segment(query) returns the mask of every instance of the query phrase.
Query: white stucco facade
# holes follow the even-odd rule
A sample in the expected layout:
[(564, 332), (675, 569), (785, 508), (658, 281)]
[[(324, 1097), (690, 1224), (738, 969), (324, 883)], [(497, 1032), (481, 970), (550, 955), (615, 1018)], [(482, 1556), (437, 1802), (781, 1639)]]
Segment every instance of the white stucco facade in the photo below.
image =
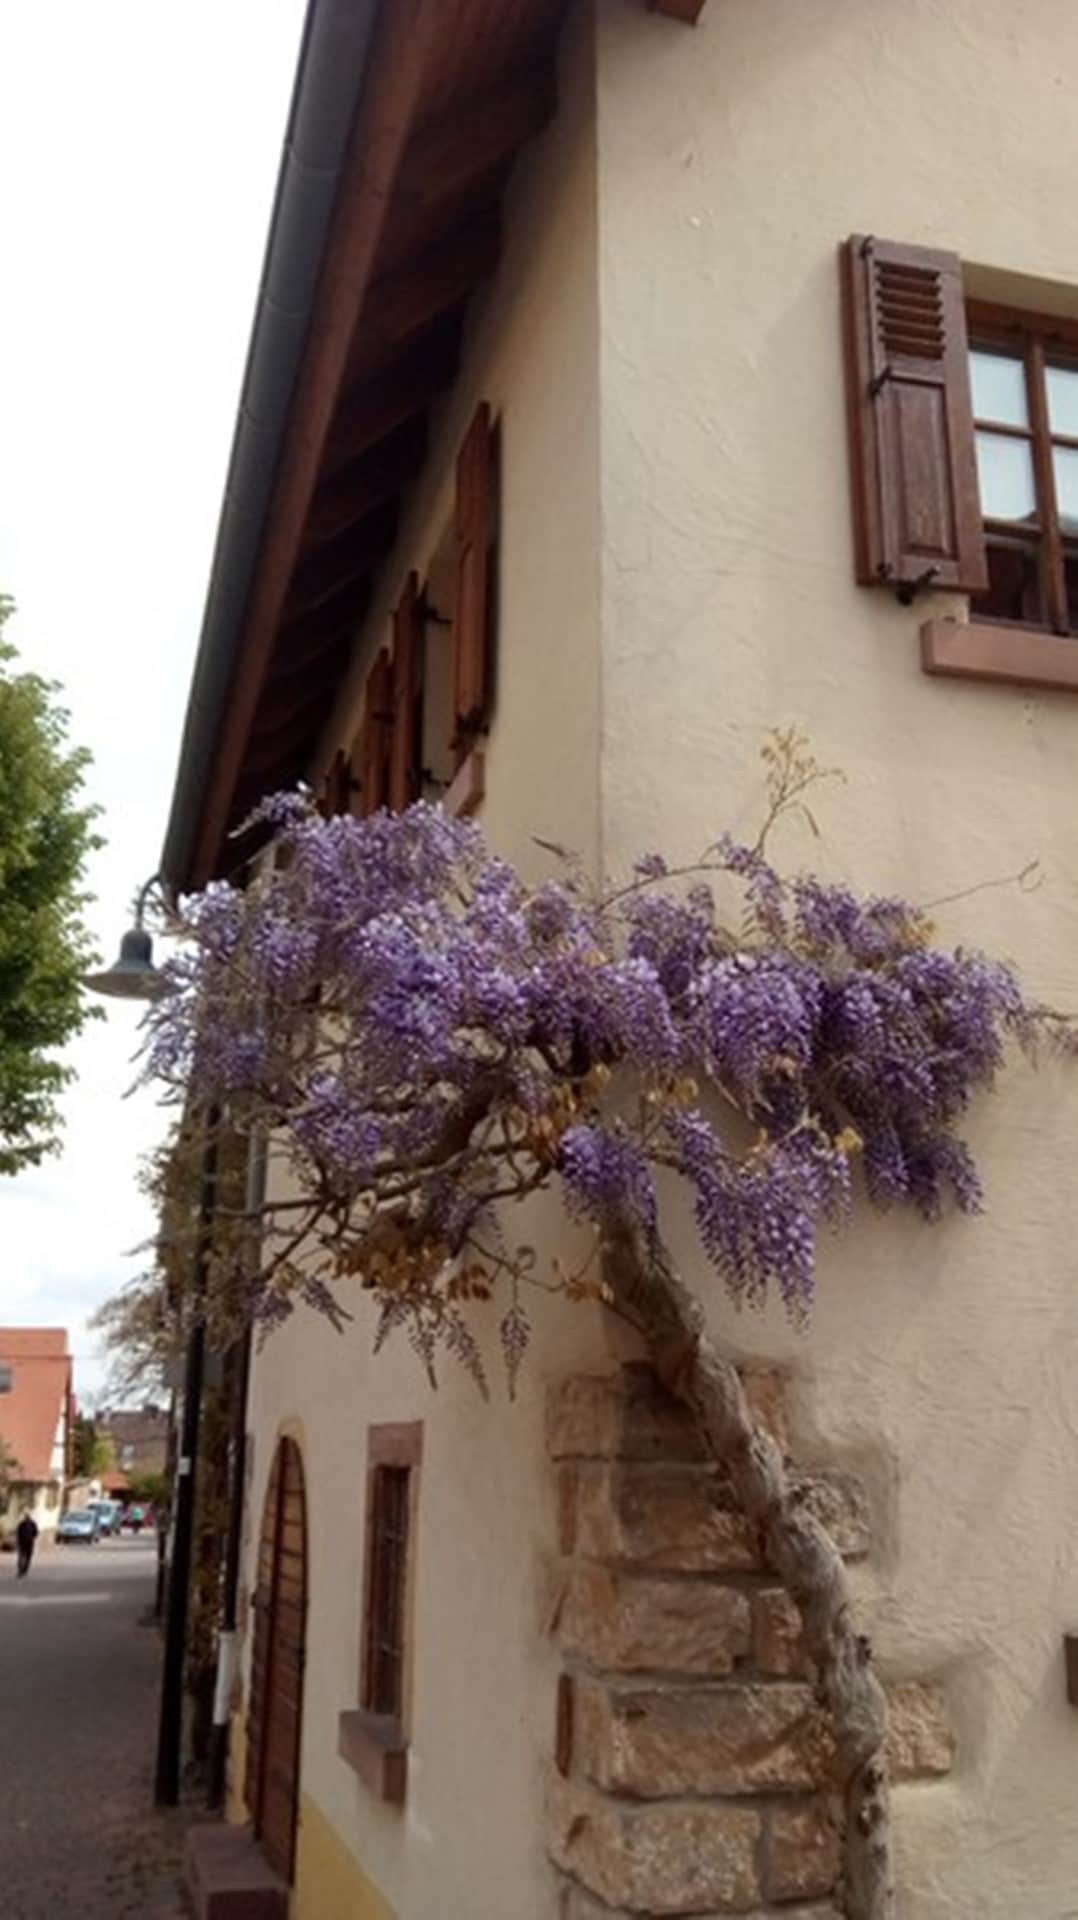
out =
[[(836, 245), (854, 229), (960, 252), (975, 292), (1024, 282), (1028, 302), (1078, 312), (1077, 11), (1060, 0), (871, 0), (710, 0), (694, 34), (618, 0), (576, 9), (564, 38), (559, 116), (519, 168), (507, 201), (508, 256), (472, 327), (464, 366), (325, 744), (327, 755), (356, 730), (364, 677), (408, 568), (427, 569), (450, 516), (453, 455), (478, 399), (492, 402), (502, 433), (499, 679), (481, 821), (497, 849), (535, 870), (535, 832), (616, 871), (646, 847), (680, 857), (760, 817), (759, 747), (768, 727), (794, 720), (847, 782), (821, 792), (819, 843), (785, 830), (776, 856), (872, 891), (937, 902), (939, 937), (1013, 958), (1032, 996), (1078, 1009), (1078, 698), (925, 677), (917, 630), (932, 612), (966, 613), (961, 598), (929, 595), (910, 609), (853, 583)], [(1078, 1624), (1078, 1536), (1075, 1532), (1078, 1190), (1071, 1175), (1078, 1115), (1074, 1067), (1016, 1065), (969, 1121), (988, 1196), (984, 1216), (933, 1226), (859, 1209), (852, 1231), (825, 1250), (811, 1328), (796, 1332), (778, 1311), (740, 1316), (702, 1273), (716, 1330), (737, 1351), (790, 1365), (803, 1452), (860, 1466), (874, 1498), (875, 1553), (857, 1576), (859, 1604), (885, 1674), (940, 1679), (957, 1735), (956, 1770), (945, 1784), (899, 1788), (894, 1801), (903, 1920), (1063, 1920), (1078, 1880), (1078, 1714), (1065, 1703), (1061, 1635)], [(517, 1406), (508, 1408), (492, 1348), (492, 1403), (450, 1371), (432, 1397), (407, 1347), (370, 1361), (371, 1317), (364, 1302), (344, 1337), (301, 1313), (259, 1353), (251, 1389), (253, 1545), (276, 1434), (300, 1437), (308, 1485), (311, 1561), (302, 1775), (307, 1834), (327, 1822), (365, 1879), (347, 1909), (387, 1920), (504, 1920), (553, 1912), (553, 1879), (543, 1851), (542, 1780), (552, 1735), (555, 1662), (545, 1633), (554, 1524), (541, 1425), (546, 1380), (611, 1358), (623, 1340), (588, 1308), (542, 1313)], [(367, 1425), (415, 1418), (426, 1423), (419, 1512), (410, 1778), (404, 1813), (379, 1806), (337, 1754), (337, 1715), (357, 1700)], [(297, 1914), (336, 1920), (315, 1886), (301, 1822)], [(548, 1247), (561, 1231), (552, 1213), (529, 1224), (528, 1237)], [(1036, 859), (1037, 885), (1014, 881)]]

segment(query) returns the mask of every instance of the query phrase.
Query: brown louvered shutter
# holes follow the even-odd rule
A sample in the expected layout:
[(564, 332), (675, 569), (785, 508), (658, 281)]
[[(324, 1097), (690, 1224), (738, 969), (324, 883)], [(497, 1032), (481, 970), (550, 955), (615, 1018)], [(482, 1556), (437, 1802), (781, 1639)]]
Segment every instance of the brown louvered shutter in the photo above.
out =
[(882, 584), (907, 592), (925, 585), (978, 592), (988, 584), (976, 471), (966, 327), (959, 257), (952, 253), (854, 235), (842, 248), (842, 276), (857, 578), (863, 585)]
[(389, 779), (389, 806), (395, 810), (404, 809), (420, 796), (422, 769), (422, 717), (421, 702), (424, 625), (417, 573), (413, 572), (408, 576), (394, 615), (393, 680), (392, 702), (393, 710)]
[(388, 649), (383, 648), (377, 657), (367, 679), (365, 712), (361, 738), (361, 812), (365, 817), (387, 804), (389, 783), (389, 759), (392, 723), (392, 674)]
[(324, 779), (322, 796), (319, 805), (319, 811), (327, 818), (350, 811), (352, 793), (355, 785), (350, 758), (344, 750), (339, 748)]
[(459, 762), (487, 720), (491, 688), (491, 559), (495, 534), (495, 464), (490, 409), (486, 402), (480, 403), (458, 455), (455, 516), (456, 552), (456, 592), (453, 626), (454, 674), (454, 721), (453, 744)]

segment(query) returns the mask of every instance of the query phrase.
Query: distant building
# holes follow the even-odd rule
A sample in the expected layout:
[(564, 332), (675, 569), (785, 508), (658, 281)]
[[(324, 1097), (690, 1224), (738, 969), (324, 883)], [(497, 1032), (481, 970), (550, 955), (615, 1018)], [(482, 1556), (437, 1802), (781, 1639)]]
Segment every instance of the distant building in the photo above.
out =
[(29, 1508), (43, 1534), (54, 1533), (65, 1495), (69, 1458), (69, 1439), (73, 1417), (72, 1366), (66, 1329), (0, 1328), (0, 1437), (6, 1457), (0, 1464), (0, 1542), (12, 1533), (22, 1512)]
[(168, 1410), (152, 1405), (136, 1409), (101, 1410), (96, 1421), (98, 1431), (112, 1440), (114, 1452), (114, 1471), (104, 1476), (104, 1482), (110, 1490), (116, 1481), (120, 1490), (134, 1478), (165, 1473), (169, 1420)]

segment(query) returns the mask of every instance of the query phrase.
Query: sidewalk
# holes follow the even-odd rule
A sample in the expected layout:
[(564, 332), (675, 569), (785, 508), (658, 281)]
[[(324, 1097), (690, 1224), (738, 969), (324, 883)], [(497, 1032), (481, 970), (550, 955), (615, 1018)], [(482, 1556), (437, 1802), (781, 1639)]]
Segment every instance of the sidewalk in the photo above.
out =
[(154, 1560), (152, 1541), (120, 1540), (56, 1548), (37, 1557), (26, 1581), (16, 1581), (13, 1557), (0, 1557), (0, 1910), (4, 1920), (179, 1920), (185, 1909), (179, 1891), (183, 1834), (190, 1815), (182, 1809), (161, 1813), (153, 1807), (152, 1790), (161, 1648), (157, 1630), (139, 1623), (153, 1598)]

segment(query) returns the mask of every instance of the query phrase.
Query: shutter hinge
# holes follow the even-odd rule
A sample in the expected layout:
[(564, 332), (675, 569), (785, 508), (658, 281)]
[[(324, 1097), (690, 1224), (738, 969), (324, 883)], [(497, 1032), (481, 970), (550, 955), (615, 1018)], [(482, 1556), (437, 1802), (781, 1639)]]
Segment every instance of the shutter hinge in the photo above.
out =
[(421, 617), (425, 624), (432, 624), (447, 628), (452, 626), (452, 619), (440, 613), (433, 605), (425, 594), (420, 599), (419, 606)]
[(896, 596), (898, 603), (903, 606), (909, 606), (913, 604), (918, 594), (929, 588), (940, 570), (938, 566), (933, 565), (927, 568), (911, 582), (902, 583), (897, 587)]
[(870, 397), (874, 399), (879, 395), (883, 388), (894, 376), (893, 364), (889, 363), (869, 381), (867, 390)]

